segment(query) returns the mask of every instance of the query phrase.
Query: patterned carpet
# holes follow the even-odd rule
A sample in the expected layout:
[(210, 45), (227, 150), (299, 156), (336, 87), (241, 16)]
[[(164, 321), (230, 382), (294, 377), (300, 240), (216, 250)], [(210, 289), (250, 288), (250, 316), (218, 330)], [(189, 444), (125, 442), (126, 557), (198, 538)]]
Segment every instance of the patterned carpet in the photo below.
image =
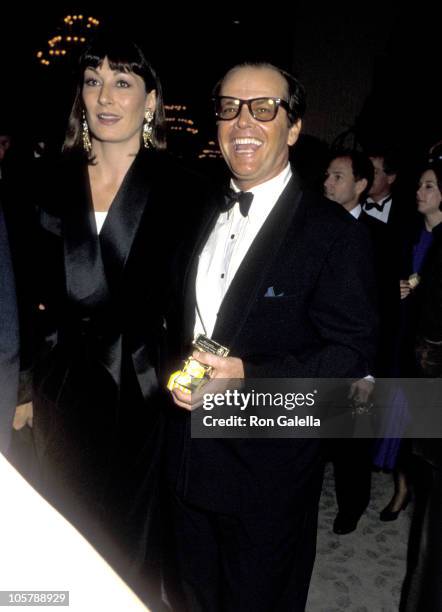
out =
[(390, 500), (393, 489), (392, 475), (380, 473), (373, 473), (371, 501), (369, 507), (361, 519), (355, 532), (343, 536), (333, 535), (332, 526), (337, 510), (334, 492), (334, 482), (332, 466), (327, 464), (320, 506), (317, 554), (307, 605), (306, 612), (397, 612), (401, 588), (405, 572), (408, 533), (412, 511), (412, 503), (394, 522), (384, 523), (378, 519), (379, 512)]

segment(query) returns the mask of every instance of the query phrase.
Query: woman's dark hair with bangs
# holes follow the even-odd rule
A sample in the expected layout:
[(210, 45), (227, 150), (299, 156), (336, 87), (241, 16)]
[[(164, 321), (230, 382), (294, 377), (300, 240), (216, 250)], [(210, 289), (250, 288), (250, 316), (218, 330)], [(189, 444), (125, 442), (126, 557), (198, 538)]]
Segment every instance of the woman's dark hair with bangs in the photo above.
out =
[(247, 61), (236, 65), (229, 69), (227, 73), (217, 82), (212, 92), (213, 96), (218, 96), (220, 92), (223, 83), (227, 77), (233, 72), (239, 69), (246, 68), (264, 68), (273, 70), (281, 75), (285, 81), (287, 86), (287, 101), (289, 105), (288, 117), (291, 125), (295, 123), (305, 115), (306, 105), (306, 100), (305, 89), (299, 80), (294, 76), (288, 72), (266, 61)]
[[(105, 58), (107, 58), (111, 69), (136, 74), (143, 79), (148, 93), (152, 90), (156, 90), (156, 107), (153, 120), (152, 142), (156, 149), (166, 149), (165, 128), (166, 124), (162, 90), (161, 85), (154, 69), (146, 59), (140, 48), (133, 42), (124, 37), (106, 32), (98, 35), (87, 48), (79, 60), (77, 89), (72, 109), (69, 117), (67, 131), (62, 150), (67, 153), (84, 153), (82, 141), (82, 115), (84, 108), (82, 97), (82, 91), (85, 71), (87, 67), (97, 68), (101, 66)], [(89, 162), (93, 159), (88, 156)]]

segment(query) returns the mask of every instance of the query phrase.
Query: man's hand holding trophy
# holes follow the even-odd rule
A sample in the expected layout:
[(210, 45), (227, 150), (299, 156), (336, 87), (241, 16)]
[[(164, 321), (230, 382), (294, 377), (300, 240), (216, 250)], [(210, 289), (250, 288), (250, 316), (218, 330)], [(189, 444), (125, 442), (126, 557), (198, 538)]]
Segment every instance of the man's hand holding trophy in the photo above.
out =
[(203, 389), (210, 381), (217, 379), (237, 379), (244, 378), (243, 360), (228, 356), (230, 350), (204, 335), (200, 333), (192, 343), (196, 350), (185, 361), (182, 369), (173, 373), (169, 378), (167, 387), (172, 393), (176, 405), (191, 411), (202, 403)]

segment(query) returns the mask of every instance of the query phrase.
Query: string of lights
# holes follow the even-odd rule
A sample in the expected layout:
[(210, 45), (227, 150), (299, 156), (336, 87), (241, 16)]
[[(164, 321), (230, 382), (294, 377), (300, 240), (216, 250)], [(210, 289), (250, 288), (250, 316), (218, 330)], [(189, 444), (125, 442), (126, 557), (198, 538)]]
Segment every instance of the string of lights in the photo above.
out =
[(172, 105), (165, 105), (166, 116), (166, 120), (168, 124), (168, 129), (171, 131), (185, 131), (193, 135), (198, 134), (199, 130), (195, 126), (194, 121), (184, 116), (180, 116), (180, 113), (183, 113), (187, 111), (187, 106), (183, 105), (176, 104)]
[(47, 50), (39, 50), (34, 54), (42, 66), (49, 66), (52, 60), (66, 56), (75, 48), (86, 43), (90, 35), (100, 24), (99, 20), (92, 16), (85, 17), (83, 14), (76, 15), (68, 15), (63, 18), (61, 27), (66, 31), (64, 33), (55, 35), (47, 41)]
[(213, 140), (209, 140), (207, 144), (201, 151), (198, 156), (198, 159), (221, 159), (222, 155), (220, 151), (217, 143)]

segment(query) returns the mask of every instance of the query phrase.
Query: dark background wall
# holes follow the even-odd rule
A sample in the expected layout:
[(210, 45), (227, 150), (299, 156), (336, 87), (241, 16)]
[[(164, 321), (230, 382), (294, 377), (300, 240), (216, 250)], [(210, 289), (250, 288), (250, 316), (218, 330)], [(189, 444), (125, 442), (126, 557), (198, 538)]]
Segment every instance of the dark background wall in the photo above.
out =
[(214, 132), (209, 93), (215, 81), (231, 63), (248, 58), (265, 58), (297, 73), (306, 86), (308, 97), (308, 110), (304, 127), (306, 133), (331, 143), (342, 131), (354, 127), (362, 143), (375, 139), (392, 141), (402, 148), (423, 147), (442, 136), (438, 95), (440, 27), (434, 7), (422, 5), (410, 8), (386, 2), (373, 2), (349, 6), (341, 3), (325, 6), (311, 2), (297, 2), (250, 6), (233, 13), (227, 5), (211, 3), (206, 12), (192, 8), (191, 2), (179, 10), (170, 2), (152, 8), (150, 3), (122, 3), (116, 8), (106, 10), (88, 5), (34, 5), (28, 8), (4, 2), (0, 11), (2, 74), (0, 109), (0, 123), (7, 120), (26, 136), (35, 133), (62, 133), (72, 97), (73, 63), (67, 59), (57, 66), (41, 67), (35, 57), (35, 52), (46, 45), (48, 38), (63, 31), (62, 19), (67, 13), (93, 15), (116, 29), (124, 24), (133, 32), (160, 73), (168, 102), (187, 102), (200, 128), (202, 139)]

